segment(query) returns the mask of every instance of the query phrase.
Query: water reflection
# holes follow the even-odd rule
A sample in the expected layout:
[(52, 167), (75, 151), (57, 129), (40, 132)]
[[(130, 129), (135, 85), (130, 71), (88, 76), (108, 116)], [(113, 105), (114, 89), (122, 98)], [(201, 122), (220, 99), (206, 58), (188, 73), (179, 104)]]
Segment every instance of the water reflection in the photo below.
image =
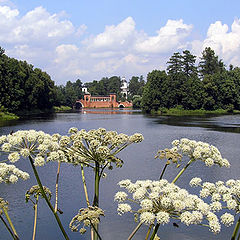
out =
[(81, 109), (77, 112), (84, 114), (132, 114), (141, 113), (141, 111), (139, 110), (127, 109), (123, 108), (115, 109), (104, 108), (98, 109), (100, 108), (95, 109), (91, 109), (86, 108), (82, 109)]
[(156, 124), (164, 124), (172, 126), (191, 127), (198, 127), (205, 128), (211, 130), (223, 132), (240, 133), (240, 115), (226, 115), (222, 116), (216, 115), (205, 115), (203, 116), (157, 116), (159, 117), (154, 116), (150, 116)]

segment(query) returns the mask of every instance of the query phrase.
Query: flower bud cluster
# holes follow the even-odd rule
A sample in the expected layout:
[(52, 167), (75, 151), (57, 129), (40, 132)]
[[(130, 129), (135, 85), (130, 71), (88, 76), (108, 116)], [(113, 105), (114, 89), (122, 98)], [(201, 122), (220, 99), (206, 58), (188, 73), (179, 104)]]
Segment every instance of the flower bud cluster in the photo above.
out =
[[(133, 183), (128, 179), (119, 182), (119, 186), (126, 189), (132, 196), (131, 198), (123, 191), (116, 193), (114, 200), (118, 202), (118, 214), (121, 215), (128, 212), (137, 214), (139, 221), (147, 225), (150, 225), (156, 222), (163, 225), (169, 223), (171, 219), (177, 219), (188, 226), (192, 224), (207, 224), (212, 232), (216, 233), (220, 232), (221, 227), (218, 218), (212, 210), (210, 205), (206, 203), (196, 195), (189, 194), (187, 190), (183, 189), (172, 183), (170, 183), (164, 179), (158, 181), (146, 180), (139, 180)], [(138, 209), (134, 210), (132, 206), (127, 201), (139, 204)]]
[(214, 165), (215, 164), (219, 165), (221, 167), (230, 167), (230, 164), (227, 159), (223, 158), (222, 158), (221, 154), (218, 149), (214, 146), (204, 142), (192, 140), (190, 140), (186, 138), (182, 138), (182, 139), (173, 141), (171, 150), (179, 153), (180, 154), (188, 156), (191, 159), (196, 160), (200, 160), (204, 162), (206, 166), (210, 167)]
[(104, 212), (101, 208), (94, 206), (90, 206), (87, 208), (81, 208), (76, 216), (74, 216), (69, 225), (69, 227), (73, 232), (77, 232), (80, 225), (83, 224), (83, 226), (79, 229), (79, 233), (84, 234), (86, 231), (85, 227), (88, 227), (93, 224), (98, 224), (100, 220), (100, 216), (104, 216)]
[(79, 130), (76, 128), (70, 128), (68, 132), (69, 132), (70, 136), (64, 141), (65, 151), (64, 151), (67, 156), (68, 162), (75, 164), (83, 163), (88, 166), (97, 161), (100, 165), (108, 165), (111, 170), (111, 163), (115, 163), (117, 167), (122, 165), (122, 161), (116, 157), (116, 154), (132, 143), (138, 143), (142, 141), (143, 137), (141, 134), (137, 133), (131, 136), (121, 133), (119, 134), (115, 131), (108, 131), (104, 128), (94, 129), (87, 131), (83, 129)]
[[(40, 188), (39, 185), (35, 185), (31, 187), (25, 194), (25, 198), (27, 203), (30, 198), (32, 195), (35, 199), (39, 196), (41, 196), (43, 199), (43, 196)], [(43, 185), (43, 189), (46, 195), (49, 200), (51, 199), (52, 194), (49, 188), (48, 188), (44, 186)]]
[[(26, 158), (30, 156), (33, 160), (35, 166), (42, 166), (46, 163), (45, 160), (47, 156), (47, 160), (59, 160), (64, 161), (65, 158), (63, 153), (60, 148), (60, 142), (62, 137), (58, 134), (51, 135), (47, 134), (42, 131), (28, 130), (18, 131), (8, 135), (0, 136), (1, 151), (8, 153), (8, 160), (13, 163), (17, 162), (21, 157)], [(51, 156), (54, 155), (54, 157)]]
[(8, 209), (8, 202), (6, 201), (2, 198), (0, 198), (0, 216), (1, 214), (1, 209), (6, 208), (4, 209)]
[(169, 149), (167, 148), (163, 150), (159, 150), (156, 156), (154, 157), (157, 158), (158, 158), (162, 160), (165, 159), (167, 159), (167, 162), (165, 163), (170, 164), (172, 161), (172, 163), (179, 164), (182, 160), (182, 155), (179, 153), (174, 149)]
[(0, 183), (4, 182), (7, 183), (16, 183), (18, 180), (18, 178), (22, 178), (23, 180), (27, 180), (29, 178), (29, 174), (28, 173), (23, 171), (19, 169), (14, 165), (10, 165), (5, 163), (0, 163)]
[[(235, 211), (237, 214), (240, 213), (240, 180), (235, 180), (231, 179), (229, 180), (224, 183), (223, 181), (219, 181), (215, 183), (206, 182), (202, 183), (201, 182), (203, 181), (199, 178), (193, 178), (190, 182), (190, 186), (195, 187), (201, 187), (200, 194), (200, 198), (205, 198), (210, 197), (212, 202), (210, 205), (211, 211), (215, 212), (223, 209), (227, 209), (233, 211)], [(221, 217), (221, 221), (224, 225), (229, 226), (233, 224), (234, 222), (234, 217), (232, 214), (228, 213), (224, 213)]]

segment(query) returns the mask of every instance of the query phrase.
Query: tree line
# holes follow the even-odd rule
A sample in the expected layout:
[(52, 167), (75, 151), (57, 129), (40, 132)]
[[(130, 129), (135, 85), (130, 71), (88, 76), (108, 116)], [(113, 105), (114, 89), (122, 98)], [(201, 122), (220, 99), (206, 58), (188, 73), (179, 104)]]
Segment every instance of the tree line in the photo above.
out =
[(181, 108), (189, 110), (203, 109), (208, 110), (224, 109), (231, 111), (234, 109), (240, 110), (240, 68), (230, 65), (228, 70), (222, 60), (218, 58), (213, 50), (208, 46), (202, 53), (198, 66), (196, 63), (196, 56), (192, 55), (188, 50), (183, 51), (182, 54), (178, 52), (174, 53), (167, 62), (168, 66), (166, 71), (154, 70), (147, 75), (147, 82), (144, 89), (141, 101), (141, 107), (146, 112), (156, 111), (162, 108)]
[(8, 111), (13, 112), (17, 112), (25, 110), (29, 111), (35, 109), (50, 109), (53, 107), (55, 95), (54, 92), (54, 83), (51, 79), (49, 75), (45, 72), (38, 68), (34, 68), (33, 65), (29, 64), (25, 61), (19, 61), (4, 54), (4, 49), (0, 47), (0, 106)]
[(122, 84), (120, 76), (104, 77), (100, 81), (95, 80), (91, 82), (83, 83), (79, 78), (74, 82), (69, 81), (64, 85), (57, 86), (48, 74), (30, 64), (25, 61), (21, 61), (9, 57), (5, 54), (4, 49), (0, 47), (0, 107), (5, 109), (10, 112), (16, 113), (22, 111), (31, 111), (37, 109), (43, 110), (50, 109), (54, 106), (68, 106), (72, 107), (77, 99), (81, 99), (83, 96), (82, 88), (87, 87), (88, 91), (93, 95), (109, 95), (109, 93), (116, 93), (118, 101), (128, 100), (133, 102), (133, 106), (141, 109), (146, 112), (156, 111), (162, 108), (180, 108), (192, 110), (201, 109), (209, 110), (226, 109), (230, 111), (234, 109), (240, 110), (240, 68), (230, 65), (228, 70), (223, 62), (209, 46), (203, 51), (198, 64), (196, 62), (196, 56), (192, 55), (189, 50), (174, 53), (167, 62), (167, 67), (166, 71), (154, 70), (147, 75), (147, 80), (146, 84), (142, 76), (132, 76), (129, 82), (129, 93), (127, 97), (121, 95), (121, 86)]

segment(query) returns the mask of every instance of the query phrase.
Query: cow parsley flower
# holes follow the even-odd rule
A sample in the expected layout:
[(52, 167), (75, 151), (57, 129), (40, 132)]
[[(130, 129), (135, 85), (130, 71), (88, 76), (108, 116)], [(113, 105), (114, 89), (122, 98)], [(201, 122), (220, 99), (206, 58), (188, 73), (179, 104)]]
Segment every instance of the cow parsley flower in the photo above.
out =
[(153, 213), (149, 212), (144, 212), (140, 214), (140, 222), (145, 223), (143, 224), (149, 225), (153, 224), (155, 219), (155, 215)]
[[(137, 180), (134, 184), (128, 179), (119, 182), (120, 186), (128, 191), (129, 195), (126, 199), (122, 192), (115, 194), (115, 200), (119, 202), (117, 210), (118, 210), (119, 215), (129, 212), (135, 213), (135, 218), (140, 220), (143, 224), (150, 225), (155, 223), (164, 224), (169, 223), (170, 219), (179, 220), (183, 223), (188, 226), (192, 224), (201, 224), (209, 226), (210, 230), (217, 234), (219, 228), (217, 216), (212, 212), (221, 209), (221, 203), (213, 203), (210, 205), (206, 203), (196, 195), (189, 194), (187, 190), (181, 188), (172, 183), (169, 183), (165, 178), (158, 181), (146, 180)], [(196, 183), (201, 183), (202, 180), (196, 179)], [(207, 186), (211, 186), (211, 184), (206, 184)]]
[(20, 158), (20, 156), (18, 152), (12, 152), (14, 153), (10, 153), (8, 156), (8, 160), (12, 163), (13, 163), (17, 162)]
[(10, 183), (16, 183), (18, 180), (18, 178), (23, 178), (21, 179), (26, 180), (30, 177), (28, 173), (23, 171), (19, 169), (14, 165), (10, 165), (5, 163), (0, 163), (0, 184), (1, 182)]
[(161, 211), (156, 214), (156, 219), (159, 224), (163, 225), (169, 223), (170, 219), (169, 213)]
[(126, 200), (127, 198), (127, 194), (124, 192), (118, 192), (115, 194), (114, 201), (118, 201), (121, 202)]
[(99, 222), (100, 216), (104, 216), (104, 212), (101, 208), (94, 206), (90, 206), (87, 208), (83, 208), (79, 210), (78, 214), (73, 217), (69, 225), (69, 227), (72, 231), (76, 232), (82, 223), (82, 226), (80, 230), (78, 231), (82, 234), (86, 232), (86, 231), (85, 227), (89, 227), (92, 224), (98, 224)]
[(121, 214), (129, 212), (131, 211), (131, 206), (129, 204), (123, 203), (125, 204), (119, 204), (117, 210), (119, 215), (123, 215)]
[[(199, 160), (204, 162), (206, 166), (210, 167), (214, 165), (215, 164), (219, 165), (221, 167), (230, 167), (230, 164), (227, 159), (223, 158), (221, 155), (220, 151), (214, 146), (204, 142), (192, 140), (185, 138), (183, 138), (179, 140), (178, 139), (173, 141), (172, 143), (172, 147), (171, 151), (179, 154), (184, 156), (184, 155), (188, 157), (194, 161)], [(164, 157), (164, 151), (167, 152), (164, 150), (160, 150), (158, 155), (162, 160)], [(167, 158), (166, 155), (165, 158)]]
[[(214, 185), (214, 183), (205, 182), (205, 183), (198, 185), (202, 188), (200, 191), (200, 196), (203, 197), (211, 197), (212, 202), (210, 205), (211, 210), (215, 212), (215, 211), (219, 211), (223, 209), (225, 210), (225, 209), (233, 211), (237, 214), (240, 212), (240, 181), (238, 180), (231, 179), (225, 182), (221, 181), (217, 181)], [(213, 213), (208, 213), (209, 224), (211, 231), (217, 233), (219, 232), (221, 227), (217, 218)], [(221, 221), (224, 225), (229, 226), (233, 224), (234, 220), (234, 216), (226, 211), (221, 217)]]
[(189, 186), (200, 186), (202, 181), (202, 179), (197, 177), (196, 177), (192, 179), (189, 184), (191, 185)]
[(225, 225), (229, 227), (230, 226), (234, 223), (234, 216), (232, 214), (226, 213), (222, 215), (221, 218), (221, 222)]

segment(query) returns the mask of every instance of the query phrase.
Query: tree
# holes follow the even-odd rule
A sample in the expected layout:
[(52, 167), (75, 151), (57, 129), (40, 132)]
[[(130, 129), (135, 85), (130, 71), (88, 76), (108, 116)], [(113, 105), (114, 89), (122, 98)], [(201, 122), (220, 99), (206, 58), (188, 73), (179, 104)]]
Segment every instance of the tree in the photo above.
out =
[(172, 107), (176, 107), (177, 105), (181, 105), (182, 101), (182, 87), (187, 78), (183, 70), (183, 59), (182, 55), (178, 52), (173, 54), (173, 55), (167, 63), (168, 64), (167, 71), (168, 69), (169, 82), (167, 83), (166, 92), (167, 90), (168, 99), (166, 99), (167, 104), (166, 104), (168, 108)]
[(183, 68), (182, 61), (182, 57), (179, 52), (177, 52), (173, 54), (173, 57), (172, 55), (167, 63), (168, 65), (167, 70), (169, 75), (175, 75), (182, 72), (182, 66)]
[(130, 99), (132, 99), (134, 95), (140, 95), (141, 97), (143, 90), (143, 88), (145, 84), (143, 77), (144, 76), (140, 76), (140, 78), (136, 76), (134, 76), (130, 79), (129, 83), (129, 87)]
[(140, 109), (141, 107), (141, 103), (142, 97), (139, 95), (134, 95), (133, 98), (132, 102), (134, 110), (135, 109)]
[(196, 75), (197, 73), (197, 67), (195, 65), (196, 60), (196, 56), (192, 55), (189, 50), (185, 50), (184, 52), (183, 50), (182, 61), (182, 69), (186, 76), (191, 77), (189, 76)]
[(204, 94), (203, 85), (202, 81), (199, 79), (197, 75), (195, 75), (193, 76), (188, 78), (186, 82), (184, 82), (182, 89), (183, 93), (182, 96), (182, 101), (181, 105), (182, 105), (184, 109), (194, 110), (198, 109), (202, 109), (201, 108), (203, 104), (203, 98)]
[(146, 112), (151, 112), (151, 110), (153, 110), (157, 111), (159, 108), (164, 106), (164, 102), (162, 100), (165, 93), (166, 92), (164, 86), (165, 86), (165, 82), (168, 81), (168, 77), (165, 71), (153, 70), (152, 72), (148, 73), (146, 86), (144, 86), (142, 100), (141, 104), (141, 108)]
[(222, 60), (218, 61), (218, 56), (216, 56), (214, 50), (213, 51), (210, 47), (206, 47), (202, 54), (201, 60), (199, 64), (199, 71), (202, 77), (204, 77), (207, 75), (211, 75), (220, 72), (221, 72), (226, 69), (225, 68), (223, 63)]

